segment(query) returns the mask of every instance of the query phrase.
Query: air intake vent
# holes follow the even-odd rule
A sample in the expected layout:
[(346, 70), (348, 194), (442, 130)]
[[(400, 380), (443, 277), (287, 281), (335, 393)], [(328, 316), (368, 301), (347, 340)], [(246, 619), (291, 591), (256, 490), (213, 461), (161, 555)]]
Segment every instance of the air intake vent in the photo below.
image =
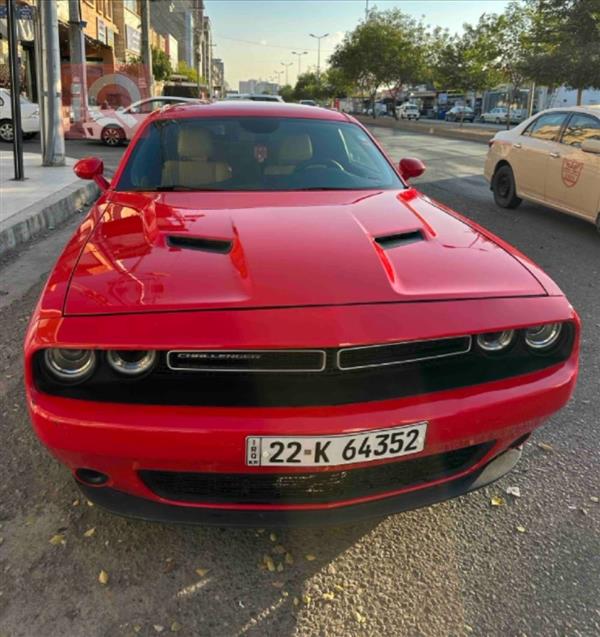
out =
[(413, 231), (387, 235), (375, 238), (375, 240), (383, 249), (389, 249), (406, 245), (416, 242), (424, 240), (424, 236), (421, 230), (417, 230)]
[(167, 237), (167, 242), (170, 247), (203, 251), (224, 254), (230, 253), (232, 247), (232, 242), (227, 240), (206, 238), (202, 237), (182, 236), (172, 235)]

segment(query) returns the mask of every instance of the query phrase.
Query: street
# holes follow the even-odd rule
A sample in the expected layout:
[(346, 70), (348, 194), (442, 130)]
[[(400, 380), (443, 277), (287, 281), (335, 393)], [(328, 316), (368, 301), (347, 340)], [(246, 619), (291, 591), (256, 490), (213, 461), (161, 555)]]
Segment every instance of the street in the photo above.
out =
[[(410, 155), (424, 160), (428, 171), (413, 184), (423, 192), (498, 234), (539, 264), (561, 286), (580, 315), (583, 323), (580, 376), (574, 399), (526, 443), (522, 460), (513, 473), (483, 490), (435, 506), (343, 528), (271, 530), (222, 529), (155, 524), (118, 518), (86, 503), (68, 472), (41, 447), (30, 426), (24, 402), (21, 351), (24, 331), (48, 270), (79, 219), (23, 248), (0, 267), (0, 440), (0, 637), (106, 637), (167, 634), (226, 637), (236, 635), (318, 636), (385, 636), (586, 637), (600, 634), (600, 503), (598, 436), (600, 357), (600, 238), (591, 224), (526, 202), (514, 210), (497, 209), (482, 174), (487, 145), (375, 127), (374, 131), (395, 161)], [(124, 148), (110, 148), (89, 142), (67, 141), (67, 156), (101, 155), (110, 174)], [(493, 495), (504, 498), (500, 507), (489, 504)], [(520, 498), (506, 493), (507, 487), (519, 487)], [(39, 140), (25, 142), (25, 150), (33, 151)], [(97, 581), (102, 570), (108, 575), (107, 585)]]

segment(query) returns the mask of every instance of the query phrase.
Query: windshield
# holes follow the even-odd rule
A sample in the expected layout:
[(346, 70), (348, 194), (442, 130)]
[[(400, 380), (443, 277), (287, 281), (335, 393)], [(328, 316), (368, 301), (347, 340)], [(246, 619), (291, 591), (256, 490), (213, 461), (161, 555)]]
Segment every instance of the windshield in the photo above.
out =
[(367, 134), (357, 125), (346, 122), (296, 118), (246, 117), (242, 118), (187, 118), (155, 121), (146, 130), (133, 149), (117, 187), (119, 191), (144, 190), (210, 190), (229, 191), (250, 190), (255, 191), (389, 189), (405, 188), (401, 180)]

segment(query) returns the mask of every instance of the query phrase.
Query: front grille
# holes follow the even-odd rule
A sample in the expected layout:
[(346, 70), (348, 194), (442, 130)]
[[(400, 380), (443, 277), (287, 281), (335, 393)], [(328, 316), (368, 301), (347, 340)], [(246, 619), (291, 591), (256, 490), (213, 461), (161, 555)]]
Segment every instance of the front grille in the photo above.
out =
[(411, 341), (400, 343), (349, 348), (338, 350), (338, 368), (347, 370), (368, 367), (384, 366), (452, 356), (467, 353), (471, 347), (471, 336), (422, 341)]
[(191, 350), (187, 351), (168, 351), (167, 356), (167, 365), (171, 370), (192, 371), (264, 372), (316, 372), (323, 371), (325, 367), (326, 353), (322, 350)]
[(195, 473), (143, 470), (138, 473), (146, 486), (160, 497), (176, 501), (229, 504), (266, 504), (281, 505), (322, 504), (381, 494), (446, 478), (467, 469), (483, 457), (493, 445), (493, 441), (444, 453), (407, 460), (401, 460), (364, 468), (304, 473)]
[[(159, 364), (148, 374), (140, 378), (130, 378), (119, 375), (106, 364), (104, 352), (98, 352), (99, 365), (93, 376), (80, 385), (63, 385), (48, 374), (43, 361), (43, 349), (35, 353), (34, 366), (36, 387), (42, 392), (80, 400), (129, 404), (247, 407), (289, 407), (332, 406), (395, 399), (472, 386), (542, 370), (564, 362), (572, 351), (575, 332), (572, 324), (565, 323), (560, 342), (549, 352), (542, 355), (533, 353), (526, 347), (522, 332), (508, 351), (500, 354), (488, 354), (474, 346), (462, 353), (470, 344), (470, 337), (463, 337), (361, 348), (293, 351), (281, 350), (276, 369), (245, 369), (232, 374), (232, 368), (241, 364), (234, 351), (234, 358), (212, 359), (211, 368), (179, 369), (170, 368), (167, 360), (168, 352), (159, 352)], [(303, 370), (292, 371), (291, 365), (304, 365)], [(421, 358), (413, 361), (416, 346)], [(244, 364), (256, 364), (256, 359), (249, 358)], [(264, 358), (268, 366), (273, 365), (273, 358)], [(202, 359), (198, 364), (204, 366), (207, 361)], [(281, 374), (282, 368), (290, 371)]]

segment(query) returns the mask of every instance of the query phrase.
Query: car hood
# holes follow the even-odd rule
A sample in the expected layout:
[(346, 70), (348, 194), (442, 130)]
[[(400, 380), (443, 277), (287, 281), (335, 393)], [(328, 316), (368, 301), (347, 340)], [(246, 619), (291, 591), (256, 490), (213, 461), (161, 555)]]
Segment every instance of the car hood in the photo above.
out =
[(545, 290), (523, 263), (486, 236), (413, 189), (401, 191), (358, 191), (242, 193), (111, 193), (98, 211), (100, 219), (91, 233), (72, 274), (64, 309), (68, 315), (164, 311), (184, 309), (251, 308), (384, 303), (450, 299), (544, 295)]

